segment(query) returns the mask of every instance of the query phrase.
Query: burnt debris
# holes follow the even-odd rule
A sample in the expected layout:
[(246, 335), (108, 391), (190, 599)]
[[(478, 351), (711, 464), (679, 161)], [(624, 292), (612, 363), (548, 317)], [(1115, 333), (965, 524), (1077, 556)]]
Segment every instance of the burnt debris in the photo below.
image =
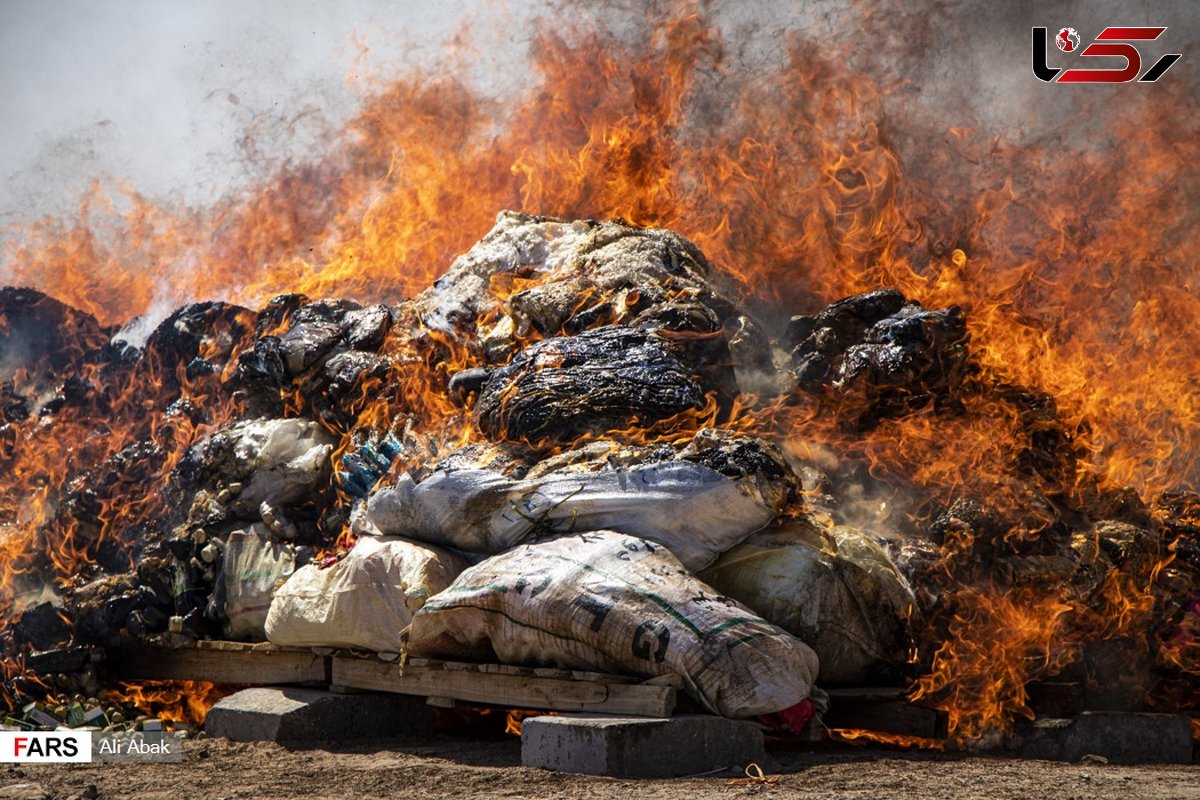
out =
[(896, 414), (934, 400), (945, 402), (953, 398), (965, 376), (968, 359), (966, 319), (959, 307), (931, 310), (908, 301), (896, 290), (878, 290), (837, 301), (813, 316), (792, 317), (785, 336), (792, 349), (793, 373), (798, 389), (809, 392), (830, 391), (864, 424), (879, 416)]
[(706, 392), (669, 340), (653, 332), (622, 326), (606, 326), (572, 336), (543, 340), (521, 351), (509, 364), (492, 372), (481, 388), (476, 408), (480, 428), (488, 437), (531, 442), (572, 440), (585, 433), (598, 433), (635, 424), (648, 425), (691, 409), (703, 408)]
[[(1200, 624), (1200, 500), (1184, 490), (1145, 503), (1134, 491), (1103, 487), (1080, 468), (1087, 456), (1050, 395), (1015, 384), (972, 358), (964, 310), (927, 308), (888, 288), (837, 300), (814, 314), (794, 317), (774, 341), (694, 244), (675, 232), (593, 220), (571, 221), (504, 212), (493, 229), (418, 297), (388, 306), (284, 294), (256, 310), (219, 302), (191, 303), (168, 316), (138, 348), (80, 312), (30, 290), (0, 289), (0, 449), (15, 477), (0, 487), (0, 527), (14, 541), (0, 650), (66, 686), (94, 693), (104, 678), (90, 652), (137, 642), (172, 645), (203, 638), (263, 639), (273, 592), (293, 575), (322, 586), (334, 579), (307, 563), (322, 548), (334, 564), (356, 537), (401, 537), (421, 553), (444, 547), (446, 562), (511, 564), (515, 547), (555, 553), (570, 537), (601, 536), (613, 562), (661, 550), (694, 593), (686, 602), (735, 610), (797, 653), (819, 655), (821, 684), (902, 683), (929, 664), (983, 595), (1017, 603), (1037, 591), (1061, 604), (1064, 639), (1080, 656), (1061, 673), (1102, 701), (1124, 707), (1195, 702), (1194, 647)], [(992, 490), (933, 496), (883, 470), (856, 446), (866, 434), (918, 414), (936, 434), (975, 413), (1011, 421), (1013, 443)], [(869, 490), (903, 503), (903, 522), (878, 525), (861, 511)], [(27, 701), (43, 685), (13, 670), (3, 691)], [(39, 460), (61, 436), (72, 454), (53, 469)], [(1136, 632), (1108, 624), (1132, 608), (1147, 621)], [(837, 431), (841, 445), (801, 447), (805, 436)], [(366, 547), (342, 571), (377, 568)], [(31, 511), (20, 490), (35, 491), (41, 505)], [(1129, 664), (1128, 681), (1110, 678), (1118, 664)]]

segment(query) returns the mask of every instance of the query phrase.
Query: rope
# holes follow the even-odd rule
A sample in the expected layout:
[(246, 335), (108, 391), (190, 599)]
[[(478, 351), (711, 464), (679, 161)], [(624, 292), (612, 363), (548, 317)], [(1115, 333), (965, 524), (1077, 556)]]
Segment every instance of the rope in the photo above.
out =
[(765, 775), (761, 767), (756, 763), (751, 763), (745, 767), (744, 773), (746, 777), (733, 779), (728, 782), (728, 786), (775, 785), (779, 785), (782, 775), (773, 775), (769, 776)]

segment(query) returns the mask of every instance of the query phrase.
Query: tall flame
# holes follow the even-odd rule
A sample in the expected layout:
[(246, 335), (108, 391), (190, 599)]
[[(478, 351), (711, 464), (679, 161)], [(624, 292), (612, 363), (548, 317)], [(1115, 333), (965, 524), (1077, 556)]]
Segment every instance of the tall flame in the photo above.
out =
[[(1144, 497), (1198, 483), (1200, 441), (1200, 301), (1193, 290), (1196, 236), (1186, 213), (1200, 163), (1200, 119), (1194, 94), (1167, 79), (1111, 114), (1107, 147), (1024, 146), (925, 120), (920, 128), (895, 110), (896, 79), (850, 69), (846, 51), (792, 34), (784, 63), (767, 71), (740, 71), (719, 28), (693, 8), (651, 20), (650, 34), (631, 42), (559, 20), (538, 27), (530, 57), (537, 79), (519, 102), (504, 104), (484, 96), (456, 73), (413, 70), (370, 95), (322, 159), (285, 167), (263, 184), (212, 208), (179, 210), (155, 205), (129, 187), (94, 186), (73, 221), (42, 220), (12, 233), (4, 258), (12, 283), (34, 286), (112, 326), (148, 311), (164, 298), (218, 298), (255, 307), (282, 291), (392, 303), (423, 288), (487, 230), (502, 207), (564, 217), (620, 217), (637, 224), (671, 227), (693, 239), (763, 313), (787, 316), (860, 291), (890, 285), (930, 307), (957, 304), (966, 309), (979, 386), (1019, 386), (1054, 397), (1052, 416), (1069, 439), (1038, 478), (1069, 493), (1130, 486)], [(150, 362), (106, 390), (113, 410), (102, 434), (64, 411), (50, 440), (36, 436), (36, 418), (0, 436), (6, 467), (0, 479), (4, 610), (12, 610), (19, 574), (48, 563), (64, 583), (116, 541), (118, 560), (132, 558), (121, 533), (159, 501), (143, 487), (162, 480), (190, 443), (236, 412), (218, 393), (220, 375), (192, 378), (176, 366), (164, 375)], [(851, 433), (806, 406), (751, 411), (746, 424), (777, 426), (796, 453), (820, 443), (916, 498), (911, 514), (921, 517), (961, 496), (988, 496), (1019, 507), (1025, 499), (1015, 466), (1047, 430), (1021, 408), (982, 391), (967, 395), (955, 416), (923, 410)], [(1073, 656), (1081, 608), (1059, 593), (974, 587), (959, 592), (960, 608), (916, 693), (944, 698), (959, 734), (973, 737), (1027, 710), (1023, 684)], [(358, 422), (385, 422), (403, 410), (448, 441), (469, 441), (473, 430), (444, 395), (445, 377), (467, 359), (447, 338), (436, 362), (400, 334), (384, 345), (398, 364), (389, 380), (363, 389)], [(39, 542), (72, 473), (147, 438), (157, 446), (142, 484), (107, 488), (98, 531), (56, 530)], [(1151, 594), (1146, 586), (1107, 588), (1108, 636), (1137, 625)], [(146, 414), (165, 393), (206, 410), (203, 421)], [(938, 135), (922, 152), (897, 149), (905, 125)], [(1196, 670), (1196, 645), (1182, 637), (1170, 652)], [(227, 356), (246, 344), (235, 323), (227, 336)]]

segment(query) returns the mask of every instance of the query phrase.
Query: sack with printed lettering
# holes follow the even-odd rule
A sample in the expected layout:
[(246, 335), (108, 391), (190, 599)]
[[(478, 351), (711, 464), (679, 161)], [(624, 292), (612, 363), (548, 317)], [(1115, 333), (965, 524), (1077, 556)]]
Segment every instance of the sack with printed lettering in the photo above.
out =
[(449, 588), (429, 599), (415, 615), (407, 636), (408, 655), (611, 672), (649, 677), (673, 673), (682, 677), (689, 693), (709, 710), (728, 717), (742, 718), (800, 709), (801, 723), (817, 709), (812, 699), (818, 666), (816, 654), (799, 640), (698, 580), (664, 546), (636, 537), (606, 530), (565, 536), (518, 547), (465, 570)]

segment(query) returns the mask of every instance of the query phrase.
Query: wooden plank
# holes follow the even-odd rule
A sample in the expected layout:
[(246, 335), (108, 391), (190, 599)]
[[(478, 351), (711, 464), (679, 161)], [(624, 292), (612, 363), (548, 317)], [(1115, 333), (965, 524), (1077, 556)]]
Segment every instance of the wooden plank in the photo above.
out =
[(833, 703), (846, 702), (876, 702), (905, 701), (908, 692), (902, 687), (850, 687), (825, 690)]
[[(682, 689), (684, 685), (683, 677), (673, 673), (667, 673), (643, 680), (637, 682), (644, 685), (648, 685), (669, 687), (677, 689)], [(580, 679), (579, 674), (575, 674), (575, 679)]]
[(944, 711), (912, 705), (901, 701), (875, 701), (832, 697), (829, 710), (823, 715), (823, 723), (830, 728), (863, 729), (885, 733), (932, 738), (946, 738), (949, 719)]
[(112, 651), (108, 664), (110, 674), (120, 680), (204, 680), (217, 683), (266, 684), (324, 683), (328, 681), (327, 658), (302, 649), (276, 650), (193, 648), (171, 650), (144, 647)]
[(221, 640), (201, 640), (196, 642), (195, 649), (229, 652), (239, 652), (248, 651), (250, 647), (249, 643), (236, 642)]
[(194, 647), (172, 648), (163, 648), (168, 649), (188, 650), (192, 649), (241, 653), (313, 652), (313, 648), (282, 646), (267, 642), (242, 642), (222, 640), (199, 640), (195, 642)]
[(1073, 717), (1084, 710), (1086, 696), (1085, 687), (1082, 683), (1061, 681), (1035, 681), (1026, 685), (1028, 704), (1038, 715), (1052, 717)]
[(440, 660), (436, 660), (413, 657), (408, 659), (407, 663), (412, 666), (416, 667), (441, 668), (444, 662)]
[(663, 675), (650, 679), (627, 675), (568, 670), (550, 667), (532, 667), (512, 664), (439, 661), (413, 657), (408, 660), (407, 665), (414, 667), (438, 668), (450, 671), (461, 671), (578, 681), (584, 681), (609, 684), (638, 684), (645, 683), (668, 686), (678, 688), (682, 687), (682, 679), (673, 674)]
[(401, 671), (400, 665), (358, 660), (334, 656), (332, 663), (332, 682), (344, 686), (428, 697), (435, 697), (516, 708), (619, 714), (652, 717), (669, 717), (675, 706), (677, 689), (670, 686), (616, 684), (487, 672), (428, 668), (410, 663)]
[(548, 678), (560, 680), (571, 680), (572, 676), (567, 672), (553, 668), (533, 668), (532, 673), (534, 677)]

